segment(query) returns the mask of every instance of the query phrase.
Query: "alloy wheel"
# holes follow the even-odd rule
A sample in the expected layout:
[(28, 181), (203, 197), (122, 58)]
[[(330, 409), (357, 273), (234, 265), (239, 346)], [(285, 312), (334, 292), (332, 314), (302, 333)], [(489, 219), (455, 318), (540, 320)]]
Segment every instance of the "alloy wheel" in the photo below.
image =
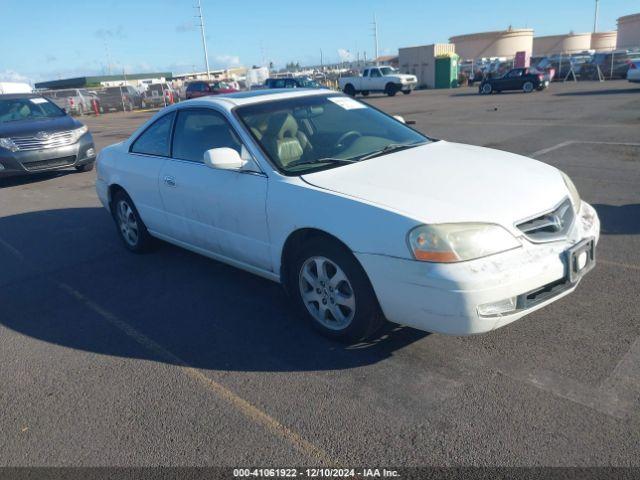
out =
[(350, 281), (342, 269), (334, 262), (326, 257), (316, 256), (307, 259), (303, 264), (299, 273), (299, 287), (302, 300), (306, 308), (313, 318), (323, 326), (332, 330), (342, 330), (348, 327), (353, 320), (356, 308), (355, 293)]
[(130, 246), (134, 247), (137, 245), (139, 237), (139, 229), (134, 212), (128, 203), (124, 200), (120, 200), (117, 207), (118, 224), (121, 233), (124, 239)]

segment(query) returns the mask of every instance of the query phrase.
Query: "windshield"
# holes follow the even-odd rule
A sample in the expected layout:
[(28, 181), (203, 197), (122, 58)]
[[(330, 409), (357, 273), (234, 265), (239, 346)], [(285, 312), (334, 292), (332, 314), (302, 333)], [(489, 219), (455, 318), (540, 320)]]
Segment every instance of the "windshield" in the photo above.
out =
[(48, 100), (42, 97), (37, 97), (33, 98), (26, 98), (4, 99), (0, 99), (0, 123), (25, 120), (58, 117), (65, 116), (64, 112), (54, 104)]
[(298, 175), (321, 169), (336, 167), (349, 161), (360, 161), (369, 157), (389, 153), (397, 148), (407, 148), (428, 142), (428, 138), (381, 112), (349, 97), (315, 95), (244, 106), (236, 109), (238, 116), (278, 169), (286, 173)]
[(396, 70), (394, 68), (390, 67), (380, 67), (381, 74), (384, 76), (390, 75), (394, 73), (395, 73)]

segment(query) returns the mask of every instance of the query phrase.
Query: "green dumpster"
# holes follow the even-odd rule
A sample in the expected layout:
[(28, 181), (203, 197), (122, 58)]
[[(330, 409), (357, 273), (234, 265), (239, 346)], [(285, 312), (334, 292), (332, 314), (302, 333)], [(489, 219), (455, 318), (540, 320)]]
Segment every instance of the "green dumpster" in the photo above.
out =
[(454, 53), (450, 53), (445, 55), (439, 56), (435, 60), (435, 88), (439, 89), (446, 88), (458, 88), (458, 75), (459, 57)]

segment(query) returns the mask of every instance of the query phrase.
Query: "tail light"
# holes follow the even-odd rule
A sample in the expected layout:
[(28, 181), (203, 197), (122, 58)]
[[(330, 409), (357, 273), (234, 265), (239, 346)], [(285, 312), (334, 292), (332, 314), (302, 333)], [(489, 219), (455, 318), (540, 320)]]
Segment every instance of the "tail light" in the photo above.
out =
[(538, 77), (541, 82), (544, 78), (545, 77), (541, 74), (538, 74)]
[(69, 103), (72, 108), (74, 106), (74, 102), (73, 98), (69, 98)]

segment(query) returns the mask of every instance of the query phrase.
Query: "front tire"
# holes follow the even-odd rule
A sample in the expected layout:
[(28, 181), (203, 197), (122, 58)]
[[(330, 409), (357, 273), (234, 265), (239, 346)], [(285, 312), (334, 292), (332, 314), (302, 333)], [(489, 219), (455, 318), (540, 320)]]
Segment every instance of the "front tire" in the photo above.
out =
[(405, 95), (408, 95), (412, 93), (412, 90), (404, 90), (401, 92)]
[(123, 191), (118, 191), (114, 196), (111, 209), (120, 237), (127, 249), (135, 253), (144, 253), (150, 249), (152, 242), (152, 238), (148, 232), (146, 227), (140, 217), (136, 208), (130, 197)]
[(316, 238), (307, 242), (296, 254), (290, 269), (289, 284), (299, 310), (321, 334), (330, 338), (348, 342), (357, 342), (365, 340), (379, 330), (384, 321), (377, 299), (366, 274), (351, 252), (336, 242), (321, 238)]
[(491, 93), (493, 89), (491, 84), (489, 83), (484, 83), (480, 88), (480, 93), (486, 95)]
[(400, 89), (397, 85), (390, 83), (386, 85), (385, 92), (388, 96), (392, 97), (395, 96)]

